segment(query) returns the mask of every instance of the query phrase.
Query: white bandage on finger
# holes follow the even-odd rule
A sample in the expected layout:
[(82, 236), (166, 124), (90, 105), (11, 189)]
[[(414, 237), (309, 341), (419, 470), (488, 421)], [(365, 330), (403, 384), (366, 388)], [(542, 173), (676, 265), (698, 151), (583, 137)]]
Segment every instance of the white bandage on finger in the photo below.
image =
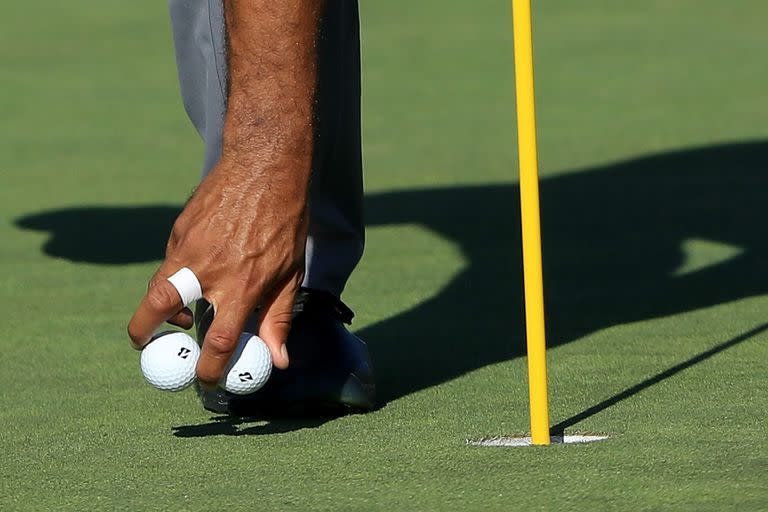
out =
[(177, 289), (181, 298), (183, 305), (186, 306), (199, 299), (203, 298), (201, 284), (192, 270), (185, 266), (166, 279)]

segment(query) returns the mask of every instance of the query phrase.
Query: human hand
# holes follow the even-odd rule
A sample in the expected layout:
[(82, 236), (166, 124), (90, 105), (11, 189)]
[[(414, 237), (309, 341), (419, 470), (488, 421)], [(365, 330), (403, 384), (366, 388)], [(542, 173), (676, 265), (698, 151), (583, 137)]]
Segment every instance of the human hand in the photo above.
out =
[(285, 369), (289, 363), (285, 343), (290, 327), (294, 297), (303, 277), (305, 244), (307, 229), (306, 202), (306, 183), (301, 179), (288, 179), (293, 174), (271, 169), (270, 178), (257, 179), (248, 168), (231, 160), (223, 159), (203, 181), (175, 222), (167, 247), (165, 260), (151, 280), (147, 292), (129, 323), (128, 332), (135, 348), (142, 348), (165, 320), (184, 328), (192, 327), (192, 313), (181, 301), (179, 293), (167, 278), (183, 267), (189, 267), (200, 281), (204, 297), (214, 307), (215, 317), (204, 341), (197, 369), (198, 380), (204, 385), (215, 386), (220, 379), (249, 315), (259, 307), (260, 324), (259, 335), (270, 348), (274, 365)]
[(183, 267), (191, 268), (201, 283), (203, 297), (213, 305), (215, 316), (204, 341), (196, 371), (202, 385), (216, 386), (232, 353), (249, 314), (259, 307), (260, 321), (259, 336), (269, 345), (275, 367), (287, 368), (288, 358), (285, 343), (291, 323), (294, 296), (303, 278), (305, 244), (307, 233), (307, 192), (314, 148), (314, 106), (317, 82), (317, 39), (323, 0), (256, 0), (248, 2), (224, 2), (228, 70), (227, 109), (222, 137), (222, 156), (216, 167), (205, 178), (177, 220), (167, 246), (166, 259), (149, 283), (149, 288), (129, 324), (128, 331), (135, 348), (142, 348), (165, 320), (188, 329), (192, 324), (192, 314), (167, 278)]

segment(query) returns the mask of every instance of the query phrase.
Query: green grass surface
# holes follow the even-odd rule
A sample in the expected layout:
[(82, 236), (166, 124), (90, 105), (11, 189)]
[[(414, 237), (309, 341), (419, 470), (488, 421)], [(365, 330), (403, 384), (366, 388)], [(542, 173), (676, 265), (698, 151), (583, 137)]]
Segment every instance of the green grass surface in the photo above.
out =
[(6, 6), (0, 24), (0, 240), (0, 350), (0, 510), (696, 510), (767, 510), (768, 331), (757, 329), (768, 321), (768, 244), (764, 235), (768, 150), (764, 22), (768, 9), (761, 0), (734, 2), (649, 0), (638, 4), (601, 0), (534, 2), (545, 252), (548, 295), (552, 424), (566, 424), (569, 432), (607, 432), (611, 439), (594, 445), (517, 449), (470, 447), (464, 440), (522, 433), (528, 429), (526, 374), (523, 352), (510, 19), (507, 2), (363, 2), (364, 136), (369, 219), (368, 250), (344, 297), (358, 311), (355, 328), (371, 345), (385, 407), (376, 412), (329, 421), (219, 423), (200, 408), (192, 392), (165, 396), (144, 383), (123, 329), (157, 261), (169, 221), (196, 181), (203, 151), (179, 101), (164, 2), (54, 2)]

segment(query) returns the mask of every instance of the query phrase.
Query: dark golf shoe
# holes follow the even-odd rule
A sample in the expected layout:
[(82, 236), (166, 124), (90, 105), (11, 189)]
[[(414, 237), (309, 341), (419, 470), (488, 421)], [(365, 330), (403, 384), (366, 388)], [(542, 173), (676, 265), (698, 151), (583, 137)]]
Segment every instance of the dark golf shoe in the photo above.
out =
[[(273, 369), (271, 377), (262, 389), (249, 395), (239, 396), (220, 389), (209, 391), (196, 387), (205, 408), (213, 412), (249, 417), (311, 415), (338, 415), (371, 410), (375, 405), (375, 385), (367, 345), (344, 326), (350, 323), (354, 314), (341, 301), (329, 293), (301, 288), (296, 297), (292, 327), (286, 344), (291, 365), (285, 370)], [(198, 301), (195, 319), (199, 344), (203, 340), (213, 318), (213, 309), (206, 301)], [(254, 315), (245, 330), (249, 332), (258, 333)]]

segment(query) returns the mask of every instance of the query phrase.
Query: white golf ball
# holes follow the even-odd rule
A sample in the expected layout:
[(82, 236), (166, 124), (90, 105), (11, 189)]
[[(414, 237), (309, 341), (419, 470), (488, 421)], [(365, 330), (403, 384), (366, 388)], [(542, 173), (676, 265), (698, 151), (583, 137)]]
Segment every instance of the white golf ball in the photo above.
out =
[(141, 353), (140, 364), (143, 375), (149, 383), (160, 390), (171, 391), (180, 391), (191, 385), (195, 379), (195, 368), (200, 355), (200, 348), (193, 338), (182, 332), (162, 333), (144, 347)]
[(257, 336), (250, 333), (242, 333), (239, 340), (237, 349), (231, 358), (225, 370), (225, 374), (222, 380), (224, 389), (234, 394), (243, 395), (255, 392), (265, 384), (270, 376), (272, 368), (272, 359), (268, 348), (264, 341)]

